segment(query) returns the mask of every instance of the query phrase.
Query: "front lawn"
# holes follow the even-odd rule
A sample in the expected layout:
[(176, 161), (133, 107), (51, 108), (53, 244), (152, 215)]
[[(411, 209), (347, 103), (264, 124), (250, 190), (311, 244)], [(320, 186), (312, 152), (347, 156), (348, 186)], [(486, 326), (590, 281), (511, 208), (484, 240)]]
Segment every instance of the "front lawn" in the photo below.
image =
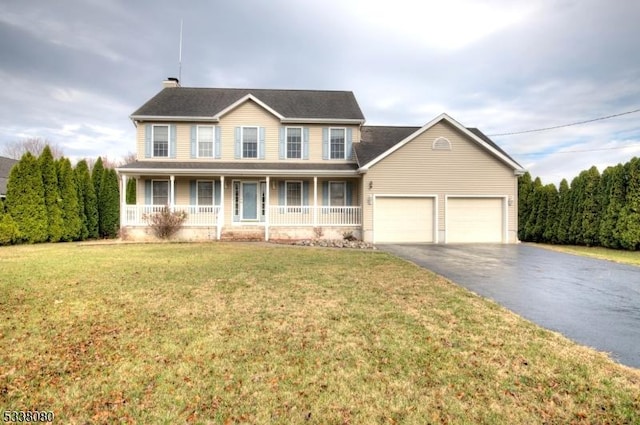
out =
[(413, 265), (380, 252), (228, 243), (202, 244), (108, 245), (56, 244), (0, 248), (0, 409), (54, 411), (56, 423), (186, 423), (423, 424), (427, 423), (500, 424), (565, 423), (588, 424), (640, 424), (640, 371), (615, 364), (605, 355), (577, 345), (552, 332), (545, 331), (502, 308)]
[(640, 266), (640, 251), (619, 250), (600, 247), (592, 247), (569, 245), (534, 244), (537, 246), (562, 252), (585, 256), (633, 265)]

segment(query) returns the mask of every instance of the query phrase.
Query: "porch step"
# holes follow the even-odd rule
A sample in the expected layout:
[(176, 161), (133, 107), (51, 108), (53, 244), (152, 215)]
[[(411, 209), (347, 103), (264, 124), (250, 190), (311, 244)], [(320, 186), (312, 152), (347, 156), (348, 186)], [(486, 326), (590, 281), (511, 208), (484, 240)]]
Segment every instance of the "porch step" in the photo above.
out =
[(257, 229), (254, 227), (250, 228), (234, 227), (232, 228), (223, 228), (221, 232), (221, 240), (226, 241), (265, 241), (265, 236), (264, 229)]

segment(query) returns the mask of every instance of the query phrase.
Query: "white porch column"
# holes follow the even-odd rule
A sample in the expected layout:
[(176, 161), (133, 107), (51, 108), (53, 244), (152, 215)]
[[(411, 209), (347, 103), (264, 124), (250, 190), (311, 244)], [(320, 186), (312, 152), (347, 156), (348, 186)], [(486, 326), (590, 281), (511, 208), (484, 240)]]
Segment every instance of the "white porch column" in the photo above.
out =
[(316, 227), (317, 225), (318, 212), (317, 207), (317, 176), (314, 176), (314, 203), (313, 222), (313, 226)]
[(170, 184), (169, 203), (169, 207), (170, 211), (173, 211), (175, 202), (175, 196), (174, 198), (175, 190), (175, 176), (171, 174), (170, 179)]
[(265, 203), (265, 241), (269, 241), (269, 235), (270, 205), (270, 177), (266, 175), (266, 180)]
[(121, 184), (120, 199), (121, 203), (120, 212), (120, 227), (122, 228), (126, 223), (127, 212), (126, 209), (127, 201), (126, 203), (127, 187), (127, 176), (123, 174), (121, 177)]
[(220, 191), (221, 189), (220, 198), (220, 203), (218, 215), (217, 230), (217, 240), (221, 240), (221, 231), (224, 224), (224, 209), (225, 189), (224, 191), (225, 185), (225, 177), (220, 175)]

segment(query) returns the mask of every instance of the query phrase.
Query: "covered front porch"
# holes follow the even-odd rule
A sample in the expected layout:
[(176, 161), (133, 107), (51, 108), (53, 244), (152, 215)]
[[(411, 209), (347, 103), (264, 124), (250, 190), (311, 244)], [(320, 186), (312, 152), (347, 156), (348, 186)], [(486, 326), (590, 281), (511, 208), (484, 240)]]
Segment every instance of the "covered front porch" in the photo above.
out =
[(192, 173), (143, 170), (145, 173), (134, 173), (128, 170), (119, 169), (123, 195), (129, 179), (136, 179), (136, 204), (127, 204), (124, 194), (121, 199), (121, 228), (131, 230), (144, 231), (148, 226), (148, 217), (167, 208), (171, 211), (187, 213), (183, 229), (187, 239), (225, 239), (242, 238), (243, 234), (266, 240), (273, 239), (301, 239), (314, 235), (318, 237), (348, 233), (359, 236), (362, 223), (362, 199), (359, 177), (352, 171), (314, 173), (304, 172), (284, 172), (259, 174), (252, 172), (241, 175), (213, 171)]

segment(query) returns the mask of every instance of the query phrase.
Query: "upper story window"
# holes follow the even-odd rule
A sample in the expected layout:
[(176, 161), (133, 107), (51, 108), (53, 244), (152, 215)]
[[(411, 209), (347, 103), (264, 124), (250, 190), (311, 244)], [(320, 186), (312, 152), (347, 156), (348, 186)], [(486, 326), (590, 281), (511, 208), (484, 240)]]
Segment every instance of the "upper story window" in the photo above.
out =
[(198, 157), (213, 157), (214, 153), (214, 126), (197, 126), (197, 141)]
[(258, 127), (242, 127), (242, 158), (258, 158)]
[(330, 152), (329, 159), (345, 159), (345, 129), (341, 128), (329, 128), (329, 144)]
[(303, 144), (302, 141), (302, 128), (298, 128), (288, 127), (286, 130), (286, 158), (291, 159), (301, 159), (302, 157)]
[(169, 157), (169, 125), (153, 125), (152, 130), (152, 147), (153, 157)]

